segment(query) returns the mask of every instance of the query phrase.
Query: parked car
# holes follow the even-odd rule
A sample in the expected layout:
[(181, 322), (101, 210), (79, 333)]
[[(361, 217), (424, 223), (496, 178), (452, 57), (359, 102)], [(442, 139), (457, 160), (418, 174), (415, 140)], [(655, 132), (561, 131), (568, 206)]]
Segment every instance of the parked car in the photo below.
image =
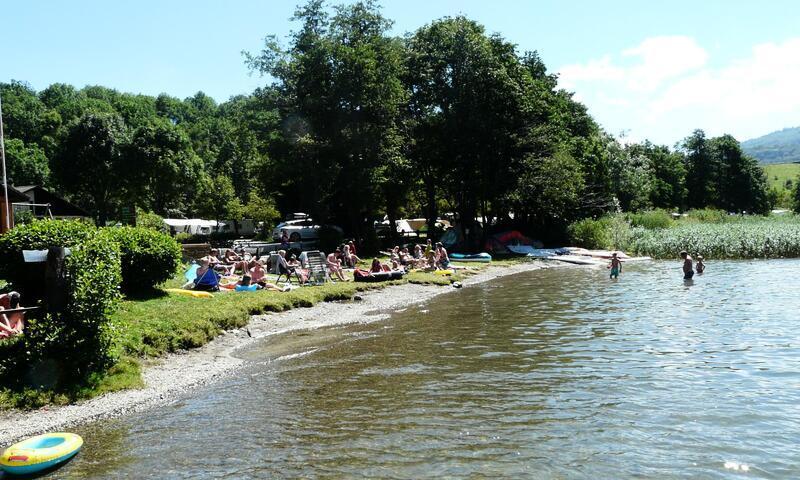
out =
[[(296, 218), (291, 220), (287, 220), (277, 225), (272, 232), (272, 239), (279, 242), (284, 229), (288, 233), (290, 242), (313, 241), (319, 239), (319, 231), (322, 226), (315, 223), (312, 218), (306, 216), (303, 218)], [(341, 228), (333, 226), (335, 229), (342, 233)], [(302, 214), (293, 214), (294, 218)]]

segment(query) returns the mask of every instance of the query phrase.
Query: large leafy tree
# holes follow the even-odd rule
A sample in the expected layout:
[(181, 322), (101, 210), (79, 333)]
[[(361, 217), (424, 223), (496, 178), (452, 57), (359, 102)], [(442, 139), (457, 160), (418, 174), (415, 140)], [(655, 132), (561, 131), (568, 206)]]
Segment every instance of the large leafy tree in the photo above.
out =
[(766, 178), (763, 171), (755, 159), (744, 154), (738, 141), (730, 135), (724, 135), (711, 140), (711, 150), (719, 169), (719, 175), (716, 180), (718, 196), (718, 207), (735, 212), (765, 213), (768, 209)]
[(37, 144), (30, 144), (26, 145), (22, 140), (16, 139), (10, 139), (5, 143), (6, 151), (6, 157), (7, 173), (9, 182), (15, 185), (47, 185), (49, 182), (50, 172), (48, 160), (43, 150)]
[(718, 205), (719, 196), (717, 180), (720, 175), (720, 166), (718, 160), (713, 154), (707, 138), (704, 131), (697, 129), (678, 146), (684, 154), (686, 170), (687, 204), (689, 208), (701, 208)]
[(367, 1), (336, 7), (331, 17), (322, 2), (315, 0), (298, 9), (294, 18), (301, 23), (301, 29), (292, 36), (289, 48), (281, 49), (274, 38), (268, 38), (266, 48), (258, 55), (249, 57), (249, 66), (275, 77), (284, 100), (281, 106), (285, 139), (281, 169), (287, 173), (287, 180), (280, 188), (294, 205), (305, 206), (323, 220), (329, 218), (332, 212), (357, 236), (366, 235), (365, 220), (374, 215), (382, 200), (381, 189), (386, 182), (395, 181), (386, 175), (403, 162), (402, 151), (401, 111), (405, 101), (405, 91), (400, 80), (402, 65), (402, 43), (387, 35), (392, 23), (382, 16), (375, 2)]
[(633, 144), (626, 147), (626, 149), (632, 157), (644, 157), (652, 175), (649, 195), (652, 206), (658, 208), (681, 208), (685, 205), (687, 192), (686, 185), (686, 172), (682, 155), (678, 152), (671, 151), (668, 147), (655, 145), (646, 141), (640, 144)]
[(135, 203), (161, 215), (169, 215), (186, 212), (197, 191), (197, 183), (202, 170), (202, 163), (192, 149), (188, 135), (165, 120), (138, 128), (134, 133), (130, 144), (126, 150), (123, 171)]
[[(436, 205), (431, 201), (438, 189), (443, 189), (452, 199), (457, 209), (465, 236), (471, 241), (476, 240), (474, 224), (479, 212), (486, 216), (490, 209), (490, 199), (498, 197), (504, 185), (509, 185), (512, 160), (520, 153), (517, 137), (525, 128), (523, 94), (526, 77), (512, 46), (500, 38), (486, 35), (482, 26), (463, 17), (441, 19), (420, 29), (409, 39), (406, 82), (411, 93), (410, 114), (415, 142), (410, 157), (416, 162), (428, 192), (429, 206)], [(429, 224), (435, 220), (436, 211), (428, 209)]]
[(109, 216), (125, 197), (127, 184), (120, 174), (124, 169), (124, 151), (129, 141), (129, 132), (121, 117), (107, 114), (86, 114), (70, 128), (63, 142), (61, 153), (51, 163), (56, 182), (70, 192), (76, 201), (94, 213), (96, 221), (99, 225), (104, 225)]

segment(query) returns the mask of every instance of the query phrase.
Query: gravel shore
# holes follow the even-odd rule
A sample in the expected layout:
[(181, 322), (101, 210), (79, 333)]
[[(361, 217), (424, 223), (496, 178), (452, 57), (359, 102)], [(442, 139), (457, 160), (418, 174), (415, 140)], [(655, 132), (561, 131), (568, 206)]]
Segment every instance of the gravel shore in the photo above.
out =
[[(234, 351), (270, 336), (296, 330), (312, 329), (347, 324), (372, 322), (386, 318), (395, 310), (413, 303), (421, 303), (439, 295), (454, 291), (452, 287), (405, 284), (360, 294), (361, 301), (343, 302), (323, 302), (309, 308), (298, 308), (285, 312), (254, 316), (246, 327), (226, 332), (204, 347), (163, 357), (145, 366), (143, 373), (145, 388), (117, 392), (67, 406), (46, 407), (35, 411), (12, 411), (0, 413), (0, 446), (6, 446), (24, 437), (50, 431), (59, 431), (74, 425), (137, 412), (169, 402), (193, 388), (210, 383), (234, 374), (246, 362), (232, 355)], [(529, 262), (507, 267), (489, 267), (462, 282), (465, 286), (485, 282), (498, 277), (544, 268), (551, 265), (540, 262)]]

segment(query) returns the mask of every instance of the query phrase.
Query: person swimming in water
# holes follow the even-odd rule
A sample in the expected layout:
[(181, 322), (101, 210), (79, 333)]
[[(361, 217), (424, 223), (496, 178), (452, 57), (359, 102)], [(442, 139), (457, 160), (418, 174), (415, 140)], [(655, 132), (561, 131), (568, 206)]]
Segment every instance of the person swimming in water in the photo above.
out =
[(691, 256), (685, 251), (681, 251), (680, 256), (683, 260), (683, 264), (684, 280), (691, 280), (694, 274), (693, 264), (693, 260)]
[(609, 278), (617, 279), (622, 270), (622, 262), (618, 257), (616, 252), (613, 252), (611, 259), (611, 263), (608, 268), (610, 268), (610, 274)]
[(705, 269), (705, 265), (703, 261), (703, 256), (699, 255), (698, 254), (696, 263), (695, 268), (697, 274), (701, 274), (703, 273)]

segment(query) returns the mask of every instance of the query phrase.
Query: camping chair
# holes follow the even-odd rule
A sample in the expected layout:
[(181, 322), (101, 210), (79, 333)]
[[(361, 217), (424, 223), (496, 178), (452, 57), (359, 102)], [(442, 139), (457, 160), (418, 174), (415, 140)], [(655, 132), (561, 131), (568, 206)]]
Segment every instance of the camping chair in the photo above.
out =
[(276, 283), (280, 282), (281, 277), (285, 275), (286, 277), (286, 281), (291, 284), (291, 279), (292, 271), (288, 269), (286, 265), (286, 261), (279, 256), (281, 255), (277, 254), (271, 254), (269, 259), (270, 265), (270, 273), (277, 274)]
[(330, 275), (328, 271), (325, 257), (323, 253), (319, 251), (307, 251), (306, 254), (307, 262), (309, 273), (309, 280), (317, 284), (324, 284), (326, 280), (330, 280)]

